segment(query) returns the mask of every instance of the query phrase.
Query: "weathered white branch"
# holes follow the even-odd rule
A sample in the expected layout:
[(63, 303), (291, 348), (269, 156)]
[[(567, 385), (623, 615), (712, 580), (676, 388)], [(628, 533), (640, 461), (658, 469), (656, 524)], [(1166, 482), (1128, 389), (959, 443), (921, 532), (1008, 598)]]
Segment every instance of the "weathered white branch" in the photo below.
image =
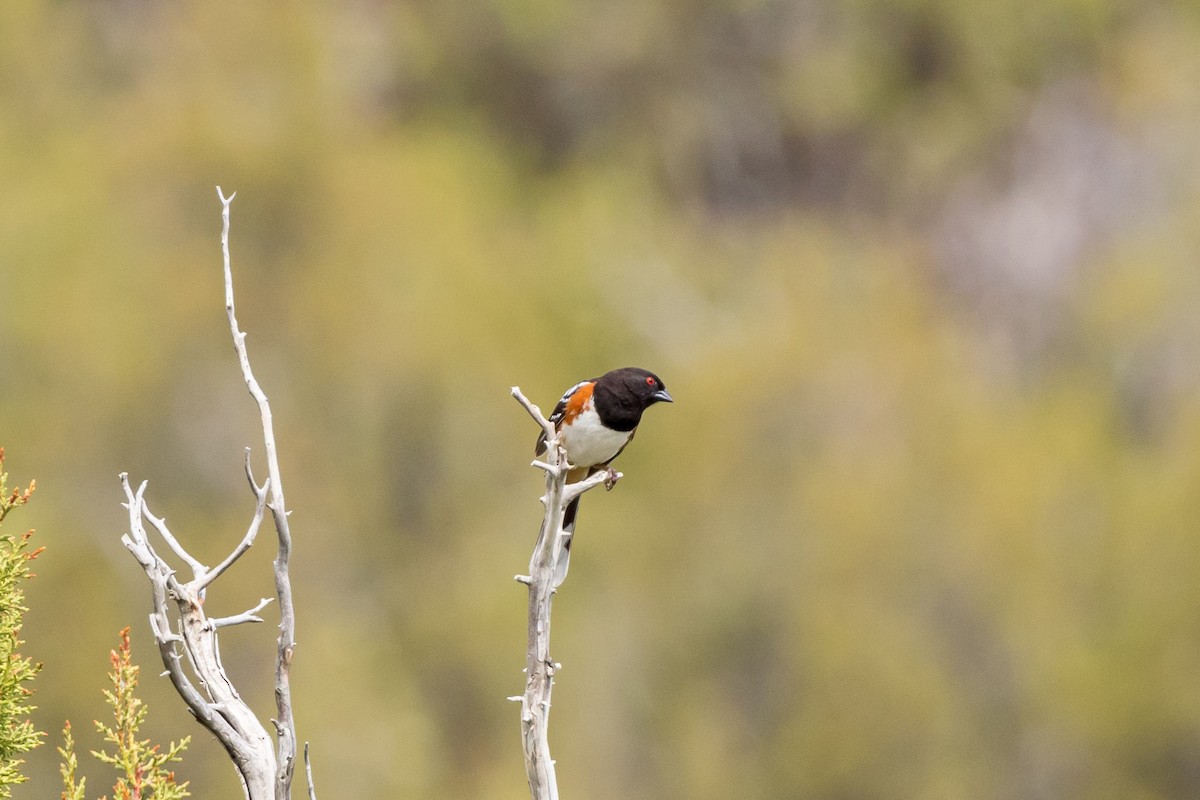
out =
[[(235, 763), (247, 800), (288, 800), (296, 758), (296, 741), (290, 694), (290, 667), (294, 646), (294, 613), (288, 569), (291, 539), (268, 401), (252, 373), (245, 345), (246, 334), (239, 330), (235, 316), (229, 247), (230, 197), (226, 198), (218, 186), (223, 224), (221, 237), (224, 266), (226, 309), (235, 349), (244, 380), (259, 409), (269, 472), (261, 487), (254, 478), (247, 449), (245, 472), (256, 501), (255, 512), (240, 543), (212, 570), (189, 553), (161, 518), (151, 514), (144, 499), (145, 481), (134, 492), (125, 473), (121, 475), (129, 512), (129, 531), (121, 539), (147, 574), (152, 590), (151, 626), (165, 668), (164, 672), (196, 718), (217, 737)], [(277, 745), (230, 681), (220, 660), (218, 630), (233, 625), (264, 621), (257, 613), (278, 598), (281, 615), (275, 674)], [(269, 507), (278, 536), (278, 552), (274, 564), (276, 598), (265, 598), (249, 610), (231, 616), (208, 618), (203, 605), (205, 590), (245, 554), (253, 544)], [(147, 535), (146, 522), (157, 532), (172, 554), (192, 569), (192, 580), (182, 581), (167, 561), (159, 555)], [(191, 673), (183, 667), (185, 656)], [(314, 796), (310, 778), (309, 796)]]
[(216, 628), (229, 626), (246, 623), (260, 623), (264, 621), (261, 617), (257, 616), (257, 612), (260, 611), (273, 601), (273, 598), (262, 598), (255, 607), (240, 614), (218, 618), (209, 618), (208, 623), (211, 628)]
[(305, 769), (309, 800), (316, 800), (315, 784), (313, 780), (310, 753), (309, 742), (305, 741), (303, 755), (304, 757)]
[[(271, 410), (266, 396), (253, 374), (245, 344), (246, 334), (240, 330), (236, 318), (229, 244), (230, 208), (236, 192), (227, 197), (218, 186), (217, 192), (222, 204), (222, 247), (225, 282), (226, 310), (234, 345), (244, 380), (259, 409), (268, 469), (268, 478), (262, 489), (269, 494), (269, 506), (277, 534), (278, 548), (274, 566), (275, 584), (280, 610), (279, 636), (277, 642), (275, 681), (277, 752), (275, 791), (277, 800), (288, 800), (296, 759), (296, 736), (290, 692), (290, 669), (295, 646), (295, 615), (289, 573), (289, 565), (292, 542), (276, 447)], [(253, 487), (254, 483), (247, 463), (247, 473)]]
[[(145, 501), (141, 499), (143, 515), (158, 532), (174, 553), (187, 563), (197, 573), (204, 569), (203, 565), (183, 548), (167, 527), (164, 518), (154, 517)], [(138, 493), (140, 498), (146, 487), (147, 482), (143, 481)]]
[[(248, 800), (272, 800), (272, 769), (262, 770), (259, 765), (273, 766), (274, 758), (269, 735), (250, 709), (240, 698), (221, 668), (214, 626), (206, 618), (198, 589), (191, 583), (181, 583), (172, 568), (156, 551), (146, 535), (143, 519), (149, 519), (165, 541), (179, 544), (161, 519), (156, 523), (147, 510), (143, 499), (146, 483), (142, 483), (136, 493), (130, 487), (127, 474), (119, 476), (128, 501), (130, 531), (121, 539), (146, 573), (152, 588), (152, 610), (150, 622), (167, 675), (193, 715), (220, 740), (234, 762)], [(198, 691), (182, 665), (182, 657), (176, 646), (181, 646), (204, 693)], [(174, 601), (179, 622), (179, 633), (173, 632), (169, 601)], [(183, 560), (197, 563), (189, 556)]]
[(548, 440), (555, 437), (556, 433), (553, 425), (542, 413), (539, 407), (526, 398), (517, 385), (511, 388), (511, 393), (514, 397), (526, 410), (529, 414), (545, 433)]
[(608, 483), (613, 484), (624, 475), (619, 472), (599, 472), (580, 481), (565, 486), (562, 493), (562, 501), (565, 505), (578, 496), (600, 485)]
[(515, 579), (529, 587), (526, 669), (526, 688), (523, 696), (510, 698), (521, 702), (522, 742), (528, 782), (533, 800), (557, 800), (558, 796), (554, 762), (550, 754), (548, 739), (548, 724), (554, 676), (560, 665), (552, 661), (549, 653), (552, 597), (555, 591), (554, 580), (558, 561), (562, 554), (564, 513), (568, 502), (586, 491), (619, 478), (619, 474), (598, 473), (574, 484), (567, 485), (568, 463), (553, 424), (514, 386), (510, 392), (548, 436), (546, 454), (532, 465), (546, 472), (546, 493), (541, 499), (546, 508), (529, 567), (529, 575), (516, 575)]
[(251, 448), (246, 447), (244, 451), (244, 471), (252, 492), (258, 497), (265, 496), (267, 486), (266, 482), (260, 487), (254, 479), (251, 461)]
[(195, 583), (201, 591), (227, 570), (235, 562), (253, 545), (263, 518), (266, 502), (265, 488), (270, 482), (269, 477), (261, 492), (255, 487), (257, 502), (256, 509), (244, 538), (232, 552), (221, 562), (215, 567), (210, 570), (204, 571), (196, 578)]

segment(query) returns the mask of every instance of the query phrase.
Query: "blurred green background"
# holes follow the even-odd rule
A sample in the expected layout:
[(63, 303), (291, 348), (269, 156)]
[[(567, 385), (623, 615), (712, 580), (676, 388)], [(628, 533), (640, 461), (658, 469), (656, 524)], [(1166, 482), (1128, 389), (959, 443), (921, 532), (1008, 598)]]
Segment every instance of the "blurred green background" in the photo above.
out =
[[(156, 738), (198, 735), (181, 771), (200, 798), (239, 796), (233, 768), (157, 674), (144, 576), (118, 540), (126, 525), (117, 473), (150, 480), (148, 500), (199, 556), (213, 564), (240, 539), (253, 507), (239, 467), (246, 444), (262, 464), (257, 419), (233, 357), (222, 305), (217, 184), (234, 191), (232, 246), (240, 316), (257, 374), (272, 401), (296, 548), (292, 575), (299, 617), (293, 700), (323, 798), (526, 798), (514, 695), (522, 689), (526, 593), (511, 577), (526, 568), (539, 520), (540, 473), (528, 467), (537, 430), (507, 392), (514, 383), (547, 409), (572, 382), (627, 364), (658, 371), (678, 402), (650, 410), (615, 491), (585, 499), (571, 578), (556, 601), (554, 657), (562, 662), (550, 732), (563, 795), (572, 798), (1193, 798), (1200, 794), (1200, 197), (1200, 11), (1194, 3), (1081, 0), (674, 0), (266, 3), (6, 0), (0, 7), (0, 425), (14, 484), (38, 478), (35, 502), (9, 519), (48, 547), (31, 588), (26, 651), (42, 662), (36, 722), (52, 734), (17, 797), (57, 797), (56, 732), (71, 717), (86, 751), (117, 629), (131, 623)], [(268, 718), (274, 627), (228, 630), (222, 655), (244, 694)], [(239, 613), (270, 592), (271, 536), (209, 592), (210, 614)], [(111, 781), (89, 763), (97, 795)]]

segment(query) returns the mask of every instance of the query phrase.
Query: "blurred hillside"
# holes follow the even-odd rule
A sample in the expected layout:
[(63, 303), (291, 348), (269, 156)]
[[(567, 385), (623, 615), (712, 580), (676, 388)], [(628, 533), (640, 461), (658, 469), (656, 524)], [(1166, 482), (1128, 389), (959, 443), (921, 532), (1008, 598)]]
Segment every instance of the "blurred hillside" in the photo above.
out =
[[(102, 716), (105, 658), (120, 627), (131, 623), (156, 739), (198, 734), (181, 772), (200, 799), (238, 796), (234, 771), (156, 674), (143, 575), (118, 541), (126, 523), (117, 473), (150, 480), (149, 503), (210, 564), (240, 539), (253, 507), (239, 467), (246, 444), (262, 459), (257, 421), (231, 352), (222, 304), (217, 184), (234, 191), (232, 246), (239, 312), (257, 375), (272, 401), (292, 519), (298, 642), (293, 689), (300, 738), (310, 739), (321, 798), (526, 798), (515, 706), (503, 700), (523, 687), (525, 591), (511, 579), (526, 566), (539, 521), (540, 474), (528, 467), (536, 430), (507, 393), (514, 383), (546, 408), (574, 381), (626, 364), (655, 369), (677, 401), (654, 409), (621, 464), (626, 480), (584, 502), (571, 578), (556, 601), (555, 658), (562, 662), (550, 735), (563, 795), (578, 799), (841, 798), (1193, 798), (1200, 794), (1200, 155), (1200, 16), (1194, 3), (983, 0), (761, 0), (240, 3), (11, 0), (0, 5), (0, 430), (14, 484), (37, 478), (36, 501), (16, 519), (48, 547), (30, 591), (27, 652), (47, 665), (37, 682), (38, 726), (52, 732)], [(269, 717), (273, 625), (229, 630), (222, 654), (244, 693)], [(270, 591), (268, 538), (209, 594), (211, 614), (238, 613)], [(58, 796), (53, 735), (16, 797)]]

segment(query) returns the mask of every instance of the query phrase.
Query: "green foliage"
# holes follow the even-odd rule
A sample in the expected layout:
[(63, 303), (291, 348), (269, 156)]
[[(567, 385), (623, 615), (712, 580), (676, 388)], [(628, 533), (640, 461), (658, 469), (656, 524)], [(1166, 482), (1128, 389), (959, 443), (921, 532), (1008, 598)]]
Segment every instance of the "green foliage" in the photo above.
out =
[[(23, 641), (19, 638), (25, 611), (22, 583), (30, 577), (29, 564), (42, 549), (29, 550), (32, 529), (18, 536), (0, 535), (0, 798), (11, 797), (11, 786), (28, 780), (21, 772), (22, 755), (41, 744), (43, 734), (35, 729), (29, 717), (34, 708), (28, 700), (32, 692), (27, 686), (41, 667), (19, 653)], [(27, 489), (9, 491), (4, 466), (4, 450), (0, 446), (0, 522), (15, 508), (27, 503), (36, 486), (32, 480)]]
[[(146, 718), (148, 709), (135, 693), (138, 682), (139, 667), (132, 662), (129, 627), (120, 631), (120, 644), (110, 653), (112, 689), (104, 690), (104, 696), (113, 713), (113, 725), (96, 721), (94, 726), (112, 748), (91, 752), (96, 759), (113, 767), (119, 773), (113, 789), (114, 800), (176, 800), (190, 796), (187, 782), (177, 783), (174, 772), (166, 767), (170, 764), (179, 762), (190, 741), (190, 736), (163, 748), (137, 736)], [(62, 800), (85, 800), (85, 778), (76, 779), (77, 760), (71, 727), (68, 721), (63, 730), (64, 743), (59, 752), (61, 757), (60, 772), (63, 782)]]
[(75, 745), (71, 725), (69, 721), (64, 724), (63, 735), (63, 745), (58, 748), (58, 752), (62, 760), (60, 764), (60, 773), (63, 783), (63, 791), (61, 795), (61, 800), (86, 800), (85, 790), (86, 778), (81, 776), (77, 777), (78, 761), (75, 751)]

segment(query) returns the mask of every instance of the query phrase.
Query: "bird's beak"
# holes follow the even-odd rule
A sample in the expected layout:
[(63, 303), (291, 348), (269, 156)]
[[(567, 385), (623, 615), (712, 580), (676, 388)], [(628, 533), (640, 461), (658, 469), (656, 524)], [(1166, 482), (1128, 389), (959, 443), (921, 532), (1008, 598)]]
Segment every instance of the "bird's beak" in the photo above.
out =
[(673, 402), (673, 399), (665, 389), (661, 389), (651, 395), (652, 399), (656, 401), (669, 402)]

